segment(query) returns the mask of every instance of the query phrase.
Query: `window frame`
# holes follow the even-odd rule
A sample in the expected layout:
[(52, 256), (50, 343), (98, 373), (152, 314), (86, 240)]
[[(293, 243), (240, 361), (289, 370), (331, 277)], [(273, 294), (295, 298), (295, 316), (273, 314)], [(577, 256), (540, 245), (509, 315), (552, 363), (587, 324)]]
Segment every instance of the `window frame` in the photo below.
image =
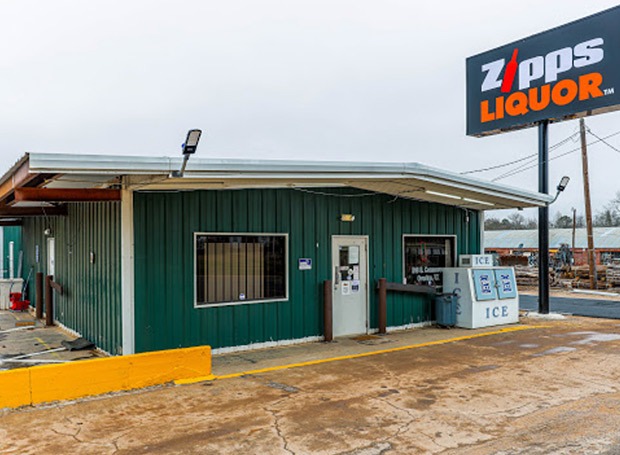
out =
[[(289, 300), (289, 233), (281, 233), (233, 232), (194, 232), (193, 253), (193, 274), (192, 278), (194, 283), (194, 308), (197, 309), (211, 308), (261, 303), (284, 302)], [(276, 298), (256, 300), (249, 300), (228, 302), (212, 303), (199, 303), (197, 299), (198, 288), (197, 279), (197, 242), (199, 236), (229, 236), (284, 237), (285, 243), (284, 259), (285, 261), (285, 296), (282, 298)]]
[(402, 280), (404, 284), (407, 276), (406, 265), (406, 247), (405, 243), (406, 237), (419, 237), (442, 238), (454, 238), (454, 247), (452, 255), (452, 259), (453, 267), (458, 267), (457, 259), (458, 243), (458, 236), (454, 234), (434, 234), (412, 233), (403, 233), (402, 236), (402, 244), (401, 242), (402, 249), (401, 253), (402, 261), (402, 265), (401, 269), (402, 273)]

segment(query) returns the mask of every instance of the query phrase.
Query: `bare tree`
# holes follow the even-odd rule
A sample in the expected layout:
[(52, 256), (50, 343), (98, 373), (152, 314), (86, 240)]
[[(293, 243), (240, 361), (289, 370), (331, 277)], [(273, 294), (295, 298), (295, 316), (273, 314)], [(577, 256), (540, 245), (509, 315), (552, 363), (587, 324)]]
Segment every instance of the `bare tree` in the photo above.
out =
[(536, 220), (532, 218), (526, 219), (520, 212), (515, 212), (500, 220), (499, 218), (491, 217), (485, 219), (485, 230), (489, 231), (496, 230), (515, 230), (534, 229), (538, 226)]
[(609, 203), (604, 206), (603, 210), (595, 214), (593, 222), (594, 226), (603, 227), (611, 227), (620, 226), (620, 190), (615, 196)]

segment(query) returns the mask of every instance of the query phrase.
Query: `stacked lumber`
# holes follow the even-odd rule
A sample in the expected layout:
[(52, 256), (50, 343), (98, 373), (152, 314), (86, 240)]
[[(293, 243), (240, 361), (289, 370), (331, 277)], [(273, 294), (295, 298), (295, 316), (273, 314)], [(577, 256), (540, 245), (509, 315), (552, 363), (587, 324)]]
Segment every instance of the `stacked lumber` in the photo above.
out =
[[(551, 287), (586, 289), (590, 288), (590, 278), (588, 266), (571, 267), (570, 272), (563, 272), (557, 273), (551, 269), (549, 271), (549, 283)], [(596, 265), (598, 282), (597, 285), (598, 289), (603, 289), (607, 287), (620, 287), (620, 259), (611, 266)], [(515, 275), (518, 286), (529, 286), (537, 287), (539, 283), (538, 267), (533, 267), (521, 265), (514, 265)], [(503, 255), (500, 259), (500, 265), (509, 265), (502, 262)]]
[[(539, 281), (538, 272), (538, 267), (521, 266), (519, 265), (515, 267), (516, 282), (518, 286), (538, 286)], [(550, 278), (550, 282), (552, 281)], [(550, 273), (553, 274), (553, 272)]]
[(606, 273), (606, 277), (607, 283), (609, 287), (620, 287), (620, 260), (614, 260), (612, 264), (607, 267)]
[(528, 266), (528, 257), (521, 255), (504, 255), (499, 257), (499, 266)]
[[(589, 266), (578, 266), (573, 268), (573, 270), (575, 277), (573, 281), (573, 287), (579, 289), (590, 289), (590, 281)], [(607, 270), (607, 266), (601, 265), (596, 265), (597, 277), (597, 289), (603, 289), (608, 287)]]

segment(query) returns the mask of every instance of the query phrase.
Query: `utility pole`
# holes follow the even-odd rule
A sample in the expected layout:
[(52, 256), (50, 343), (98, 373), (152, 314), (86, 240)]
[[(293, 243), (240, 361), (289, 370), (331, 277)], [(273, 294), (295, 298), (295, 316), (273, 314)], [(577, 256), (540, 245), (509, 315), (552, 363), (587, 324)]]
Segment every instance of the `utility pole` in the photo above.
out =
[[(572, 208), (573, 217), (572, 228), (572, 246), (571, 251), (573, 260), (574, 262), (575, 254), (575, 247), (576, 227), (576, 209)], [(571, 269), (572, 267), (572, 262), (571, 264)]]
[(588, 164), (585, 122), (582, 117), (580, 120), (580, 129), (582, 160), (582, 164), (584, 191), (585, 209), (587, 235), (588, 251), (588, 257), (590, 284), (590, 289), (597, 289), (597, 273), (595, 261), (595, 255), (593, 234), (591, 204), (589, 182)]

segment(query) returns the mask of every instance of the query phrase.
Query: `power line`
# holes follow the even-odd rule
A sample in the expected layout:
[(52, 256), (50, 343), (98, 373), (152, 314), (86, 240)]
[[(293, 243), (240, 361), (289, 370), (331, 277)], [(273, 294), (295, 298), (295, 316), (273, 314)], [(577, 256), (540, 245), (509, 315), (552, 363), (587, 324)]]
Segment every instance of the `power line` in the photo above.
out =
[[(538, 155), (535, 153), (513, 161), (508, 162), (497, 165), (484, 168), (467, 171), (459, 173), (463, 175), (484, 172), (509, 166), (532, 158)], [(561, 141), (549, 147), (550, 151), (563, 145), (572, 139), (572, 138), (579, 133), (574, 133)]]
[(590, 128), (589, 129), (588, 127), (587, 132), (592, 135), (600, 141), (615, 151), (619, 153), (620, 153), (620, 149), (617, 148), (609, 143), (605, 140), (607, 138), (600, 138), (599, 136), (592, 132)]
[[(530, 169), (535, 168), (539, 165), (537, 161), (536, 163), (523, 168), (518, 168), (514, 170), (510, 171), (495, 178), (491, 180), (493, 181), (500, 180), (526, 171)], [(549, 162), (562, 157), (581, 150), (581, 148), (576, 148), (549, 159), (547, 162)]]
[(531, 163), (537, 163), (537, 158), (534, 158), (529, 160), (525, 163), (498, 176), (492, 179), (492, 181), (495, 181), (506, 177), (507, 176), (511, 175), (516, 171), (520, 170), (521, 169), (527, 169), (531, 168)]
[(522, 161), (529, 159), (536, 155), (537, 154), (532, 154), (534, 155), (529, 155), (519, 159), (509, 162), (489, 167), (467, 171), (461, 172), (459, 173), (462, 175), (477, 173), (483, 172), (500, 168), (504, 167), (521, 162)]
[[(493, 181), (497, 181), (520, 173), (536, 167), (538, 166), (538, 163), (528, 166), (526, 162), (525, 164), (517, 168), (507, 172), (491, 180)], [(617, 135), (620, 134), (620, 130), (603, 138), (599, 138), (597, 135), (597, 140), (592, 142), (587, 145), (589, 146), (601, 142), (607, 143), (604, 140)], [(548, 161), (552, 161), (567, 155), (581, 150), (580, 147), (568, 151), (549, 159)], [(620, 150), (616, 149), (615, 147), (611, 146), (612, 148), (620, 153)]]
[[(515, 174), (522, 169), (524, 171), (532, 168), (537, 166), (538, 158), (534, 158), (529, 160), (525, 163), (498, 176), (492, 179), (492, 181), (496, 181), (510, 176)], [(558, 143), (551, 147), (550, 146), (550, 151), (551, 151), (566, 143), (574, 137), (580, 133), (576, 132), (566, 138)], [(566, 153), (559, 156), (558, 157), (574, 152), (575, 150)], [(538, 153), (534, 153), (531, 157), (534, 157), (538, 155)], [(556, 158), (558, 158), (554, 157), (549, 160), (550, 161)], [(535, 162), (537, 164), (531, 164)]]

